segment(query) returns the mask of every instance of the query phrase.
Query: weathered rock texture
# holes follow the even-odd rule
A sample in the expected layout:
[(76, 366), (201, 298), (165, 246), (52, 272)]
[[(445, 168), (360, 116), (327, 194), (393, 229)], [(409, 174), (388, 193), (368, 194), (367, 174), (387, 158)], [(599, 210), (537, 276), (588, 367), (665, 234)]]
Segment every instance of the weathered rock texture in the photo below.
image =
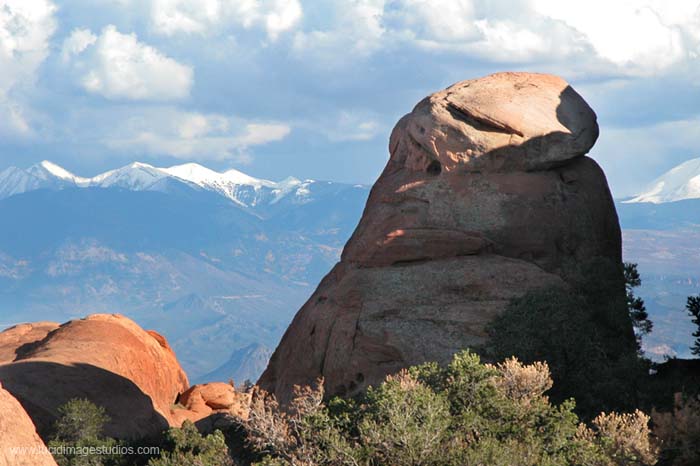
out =
[(18, 401), (8, 392), (0, 386), (0, 466), (56, 466), (55, 462), (39, 436), (32, 421)]
[(17, 358), (18, 354), (26, 350), (28, 346), (41, 340), (50, 332), (58, 328), (60, 324), (53, 322), (37, 322), (33, 323), (25, 323), (14, 326), (3, 331), (0, 335), (0, 364), (11, 362)]
[(58, 413), (57, 408), (73, 398), (86, 398), (106, 409), (111, 420), (106, 427), (106, 435), (122, 438), (132, 438), (157, 433), (173, 422), (170, 409), (176, 398), (188, 388), (188, 381), (173, 352), (164, 338), (155, 332), (145, 331), (129, 319), (120, 315), (96, 314), (60, 325), (47, 323), (21, 325), (0, 333), (0, 378), (6, 390), (13, 394), (22, 404), (43, 436), (47, 435)]
[(504, 73), (458, 83), (421, 101), (412, 112), (399, 121), (390, 137), (390, 160), (373, 188), (360, 223), (343, 251), (341, 262), (327, 275), (290, 325), (258, 384), (286, 402), (294, 384), (311, 384), (319, 375), (325, 378), (327, 394), (353, 394), (405, 366), (428, 361), (447, 362), (456, 351), (486, 343), (485, 325), (503, 310), (510, 300), (536, 288), (566, 283), (577, 263), (598, 256), (618, 263), (621, 259), (621, 238), (616, 213), (603, 171), (586, 154), (599, 136), (595, 113), (565, 81), (554, 76), (523, 73)]

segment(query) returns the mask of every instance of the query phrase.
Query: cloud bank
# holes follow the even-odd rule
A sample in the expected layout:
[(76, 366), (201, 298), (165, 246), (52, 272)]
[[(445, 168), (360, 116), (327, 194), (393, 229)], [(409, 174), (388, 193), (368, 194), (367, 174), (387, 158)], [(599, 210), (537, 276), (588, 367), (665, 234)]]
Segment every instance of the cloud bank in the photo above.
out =
[(98, 36), (85, 29), (75, 29), (63, 44), (63, 59), (71, 64), (79, 74), (80, 85), (88, 92), (101, 95), (109, 99), (150, 100), (161, 101), (182, 99), (188, 97), (194, 80), (193, 68), (166, 56), (154, 47), (140, 42), (135, 33), (127, 34), (120, 33), (114, 25), (107, 25)]
[[(176, 159), (210, 160), (225, 166), (247, 162), (255, 174), (270, 178), (294, 175), (371, 182), (385, 162), (387, 135), (396, 120), (422, 97), (453, 82), (507, 69), (552, 72), (569, 79), (598, 112), (603, 134), (594, 154), (607, 170), (616, 194), (626, 194), (683, 158), (695, 158), (699, 129), (690, 123), (700, 118), (698, 84), (700, 44), (700, 0), (628, 0), (579, 2), (556, 0), (334, 0), (98, 0), (79, 6), (65, 0), (0, 0), (0, 159), (1, 164), (27, 165), (36, 159), (53, 158), (78, 169), (101, 169), (116, 165), (112, 158), (140, 158), (157, 164)], [(670, 138), (668, 128), (677, 128), (684, 135), (666, 146), (650, 141), (656, 136)], [(621, 167), (634, 165), (634, 179)]]

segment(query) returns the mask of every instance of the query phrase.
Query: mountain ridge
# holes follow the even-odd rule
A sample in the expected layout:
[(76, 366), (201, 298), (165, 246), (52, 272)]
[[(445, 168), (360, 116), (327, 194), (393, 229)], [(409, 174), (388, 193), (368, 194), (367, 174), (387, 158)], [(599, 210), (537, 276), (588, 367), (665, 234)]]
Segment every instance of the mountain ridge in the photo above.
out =
[(253, 208), (259, 205), (272, 205), (291, 195), (295, 198), (297, 203), (308, 202), (309, 185), (323, 182), (307, 179), (303, 181), (291, 176), (277, 182), (253, 177), (235, 169), (219, 172), (196, 163), (188, 163), (166, 167), (156, 167), (147, 163), (135, 162), (88, 178), (79, 176), (48, 160), (45, 160), (26, 169), (11, 166), (0, 172), (0, 199), (40, 189), (57, 190), (71, 188), (121, 188), (134, 191), (163, 191), (164, 181), (179, 182), (193, 189), (201, 189), (215, 193), (245, 208)]
[(646, 190), (629, 199), (621, 202), (628, 204), (645, 203), (660, 204), (693, 199), (700, 199), (700, 158), (695, 158), (686, 161), (672, 168), (653, 181)]
[[(135, 319), (140, 325), (160, 332), (170, 340), (187, 372), (195, 378), (221, 367), (235, 351), (254, 343), (274, 348), (294, 311), (311, 293), (313, 285), (331, 268), (360, 216), (369, 190), (367, 186), (289, 178), (280, 182), (256, 179), (237, 171), (215, 172), (194, 163), (161, 169), (137, 162), (94, 178), (82, 178), (47, 161), (24, 170), (15, 168), (0, 171), (0, 218), (12, 219), (0, 228), (0, 319), (5, 326), (15, 323), (52, 319), (66, 320), (94, 312), (122, 313)], [(249, 357), (258, 363), (250, 366), (246, 378), (256, 379), (261, 365), (256, 353)]]

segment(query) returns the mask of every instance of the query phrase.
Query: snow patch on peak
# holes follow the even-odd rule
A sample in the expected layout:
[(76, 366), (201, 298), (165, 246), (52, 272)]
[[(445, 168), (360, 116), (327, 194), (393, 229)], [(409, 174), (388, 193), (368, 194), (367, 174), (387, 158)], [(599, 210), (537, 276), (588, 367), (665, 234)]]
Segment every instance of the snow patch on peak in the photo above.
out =
[(696, 199), (700, 198), (700, 158), (696, 158), (687, 161), (673, 168), (651, 183), (648, 189), (629, 200), (623, 202), (625, 203), (655, 203), (655, 204), (679, 201), (689, 199)]
[(38, 164), (45, 170), (52, 175), (59, 179), (75, 181), (78, 177), (70, 172), (59, 166), (49, 161), (45, 160)]
[(195, 163), (188, 163), (161, 169), (166, 173), (170, 175), (196, 184), (203, 187), (209, 181), (217, 179), (220, 175), (219, 173)]
[(245, 185), (256, 186), (261, 186), (272, 187), (276, 185), (274, 182), (262, 179), (258, 179), (250, 176), (246, 174), (234, 169), (230, 169), (223, 173), (223, 176), (229, 181), (233, 183)]
[(234, 169), (221, 173), (195, 163), (188, 163), (167, 168), (161, 170), (171, 175), (196, 184), (203, 187), (219, 185), (244, 185), (256, 187), (260, 186), (273, 187), (276, 183), (266, 180), (254, 178), (239, 171)]
[(169, 175), (211, 191), (217, 192), (221, 195), (242, 206), (247, 207), (259, 204), (262, 200), (260, 193), (261, 188), (274, 189), (277, 184), (271, 181), (258, 179), (247, 175), (239, 171), (231, 169), (223, 173), (218, 172), (194, 163), (190, 163), (167, 168), (161, 170)]
[(129, 168), (140, 169), (153, 169), (160, 170), (155, 167), (149, 164), (140, 162), (133, 162), (128, 166)]
[(146, 190), (168, 175), (160, 169), (144, 163), (136, 162), (129, 165), (100, 174), (88, 180), (90, 186), (106, 188), (109, 187), (119, 187), (134, 190)]

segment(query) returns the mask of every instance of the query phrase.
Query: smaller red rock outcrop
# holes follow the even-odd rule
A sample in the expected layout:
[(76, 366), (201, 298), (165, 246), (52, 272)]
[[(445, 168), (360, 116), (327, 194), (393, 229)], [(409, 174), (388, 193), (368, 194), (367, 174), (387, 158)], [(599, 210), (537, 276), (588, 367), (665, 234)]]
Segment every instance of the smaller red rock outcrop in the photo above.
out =
[(250, 401), (250, 394), (237, 392), (234, 386), (226, 383), (215, 382), (192, 386), (180, 396), (179, 401), (184, 409), (172, 409), (172, 416), (177, 426), (186, 420), (197, 422), (215, 413), (228, 414), (246, 420), (248, 416)]
[(40, 341), (50, 332), (58, 328), (60, 324), (53, 322), (37, 322), (33, 323), (25, 323), (16, 325), (5, 330), (0, 333), (0, 364), (11, 362), (15, 360), (21, 352), (29, 349), (31, 345)]
[(179, 395), (189, 387), (187, 378), (165, 338), (155, 332), (147, 332), (130, 319), (120, 315), (95, 314), (57, 326), (53, 324), (29, 324), (17, 326), (0, 333), (0, 377), (6, 389), (21, 402), (42, 435), (48, 434), (61, 405), (74, 398), (86, 398), (106, 409), (111, 420), (105, 430), (107, 435), (119, 438), (132, 438), (158, 433), (172, 423), (171, 407)]
[(18, 401), (8, 392), (0, 386), (0, 466), (57, 466), (53, 458), (37, 433), (32, 421)]

